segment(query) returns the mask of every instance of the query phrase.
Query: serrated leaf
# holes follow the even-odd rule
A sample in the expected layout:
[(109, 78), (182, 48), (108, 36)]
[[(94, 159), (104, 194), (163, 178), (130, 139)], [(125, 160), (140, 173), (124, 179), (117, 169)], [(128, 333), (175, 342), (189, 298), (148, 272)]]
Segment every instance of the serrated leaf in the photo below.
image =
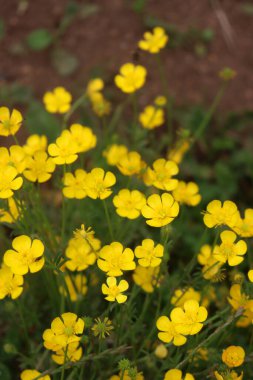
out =
[(33, 50), (38, 50), (36, 51), (42, 50), (50, 46), (53, 41), (53, 37), (51, 33), (46, 29), (37, 29), (30, 33), (27, 37), (27, 42), (29, 47)]
[(51, 57), (52, 63), (53, 66), (58, 73), (63, 76), (67, 76), (73, 73), (77, 68), (79, 64), (78, 58), (66, 50), (62, 49), (57, 49), (55, 50), (54, 50)]

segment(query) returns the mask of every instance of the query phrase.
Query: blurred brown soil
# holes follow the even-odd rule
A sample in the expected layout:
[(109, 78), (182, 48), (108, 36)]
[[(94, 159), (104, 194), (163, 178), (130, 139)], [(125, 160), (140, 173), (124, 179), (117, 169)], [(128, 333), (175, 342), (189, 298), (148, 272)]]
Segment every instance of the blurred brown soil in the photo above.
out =
[[(67, 0), (37, 0), (29, 1), (25, 12), (18, 12), (18, 0), (0, 0), (0, 16), (5, 20), (6, 36), (1, 42), (0, 77), (1, 84), (19, 83), (32, 87), (37, 97), (41, 97), (45, 91), (59, 85), (63, 85), (72, 92), (79, 91), (85, 86), (93, 68), (102, 68), (106, 74), (109, 85), (113, 80), (113, 76), (121, 64), (131, 60), (137, 44), (145, 29), (141, 15), (132, 10), (133, 1), (121, 0), (94, 0), (89, 3), (99, 5), (99, 11), (84, 19), (77, 18), (71, 25), (61, 39), (60, 45), (75, 55), (79, 61), (79, 67), (72, 75), (65, 77), (60, 76), (52, 66), (50, 60), (51, 48), (38, 52), (27, 50), (26, 54), (16, 55), (10, 52), (10, 47), (23, 41), (30, 32), (38, 28), (47, 28), (55, 32), (61, 20)], [(191, 27), (200, 28), (210, 28), (214, 30), (215, 36), (208, 47), (207, 55), (201, 57), (197, 56), (192, 49), (186, 46), (165, 50), (162, 55), (170, 85), (170, 91), (176, 98), (179, 104), (209, 103), (213, 99), (218, 87), (217, 72), (226, 65), (236, 70), (238, 74), (222, 102), (222, 109), (235, 111), (253, 108), (253, 51), (252, 47), (253, 27), (253, 16), (242, 11), (243, 1), (233, 0), (216, 1), (200, 0), (149, 0), (145, 12), (177, 27), (179, 31), (184, 31)], [(146, 53), (140, 53), (140, 63), (150, 68), (148, 81), (142, 101), (147, 102), (151, 96), (158, 94), (161, 90), (154, 58)], [(212, 4), (220, 4), (223, 13), (219, 13)], [(85, 1), (76, 1), (85, 5)], [(220, 14), (223, 19), (219, 21)]]

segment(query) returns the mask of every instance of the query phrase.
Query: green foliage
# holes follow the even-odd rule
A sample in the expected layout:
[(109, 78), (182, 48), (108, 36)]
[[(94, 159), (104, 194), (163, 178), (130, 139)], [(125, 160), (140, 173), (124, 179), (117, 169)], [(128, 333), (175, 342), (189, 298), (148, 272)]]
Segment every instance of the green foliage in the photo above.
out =
[(35, 51), (38, 51), (43, 50), (49, 47), (53, 42), (53, 36), (48, 29), (38, 29), (33, 31), (27, 36), (27, 43), (30, 48)]

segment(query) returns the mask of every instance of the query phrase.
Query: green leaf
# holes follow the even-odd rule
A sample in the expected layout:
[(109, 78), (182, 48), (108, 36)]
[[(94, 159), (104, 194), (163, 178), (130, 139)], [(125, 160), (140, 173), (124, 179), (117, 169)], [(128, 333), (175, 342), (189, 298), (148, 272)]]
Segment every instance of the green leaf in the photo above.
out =
[(53, 37), (51, 33), (46, 29), (38, 29), (36, 30), (35, 30), (28, 35), (27, 40), (28, 46), (33, 50), (38, 50), (36, 51), (42, 50), (46, 48), (51, 45), (53, 41)]
[(62, 49), (56, 49), (52, 52), (51, 61), (52, 59), (52, 64), (55, 69), (60, 75), (65, 76), (72, 74), (77, 68), (79, 64), (78, 58), (66, 50)]
[(0, 22), (0, 39), (1, 41), (4, 37), (5, 33), (5, 26), (4, 21), (1, 17)]
[(0, 363), (0, 376), (1, 380), (11, 380), (11, 378), (10, 373), (8, 369), (4, 364)]

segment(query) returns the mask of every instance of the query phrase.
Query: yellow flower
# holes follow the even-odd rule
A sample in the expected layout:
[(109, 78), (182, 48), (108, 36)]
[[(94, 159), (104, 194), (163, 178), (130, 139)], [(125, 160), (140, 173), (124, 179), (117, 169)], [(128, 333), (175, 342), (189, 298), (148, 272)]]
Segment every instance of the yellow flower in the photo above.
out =
[(185, 344), (187, 340), (188, 339), (176, 330), (175, 325), (167, 316), (162, 316), (157, 320), (156, 325), (158, 330), (161, 330), (158, 334), (158, 338), (162, 341), (166, 343), (170, 343), (171, 342), (176, 346), (180, 346)]
[(237, 208), (236, 204), (231, 201), (225, 201), (223, 205), (221, 201), (217, 200), (212, 200), (207, 206), (207, 210), (204, 214), (204, 224), (209, 228), (210, 228), (222, 225), (226, 225), (232, 228), (235, 226), (240, 216)]
[(147, 186), (152, 185), (159, 189), (163, 190), (170, 191), (174, 190), (177, 186), (178, 184), (178, 180), (173, 178), (172, 177), (176, 175), (179, 171), (178, 167), (176, 163), (172, 161), (165, 161), (167, 160), (160, 158), (162, 159), (157, 159), (153, 164), (153, 169), (149, 168), (147, 168), (147, 170), (144, 176), (144, 181)]
[(23, 147), (24, 151), (27, 155), (32, 156), (35, 152), (40, 151), (46, 151), (47, 147), (47, 137), (43, 135), (40, 135), (34, 134), (30, 136), (27, 138), (26, 143)]
[(12, 241), (12, 245), (13, 249), (7, 250), (4, 255), (4, 263), (9, 266), (11, 270), (14, 274), (23, 275), (29, 272), (34, 273), (40, 271), (44, 265), (45, 260), (43, 256), (44, 246), (42, 242), (38, 239), (32, 240), (30, 237), (23, 235), (17, 237)]
[(193, 289), (192, 287), (191, 287), (184, 290), (185, 289), (176, 289), (170, 301), (171, 303), (172, 304), (176, 306), (183, 307), (184, 303), (188, 300), (195, 300), (198, 302), (200, 302), (201, 296), (201, 294)]
[(18, 130), (20, 129), (23, 118), (21, 114), (18, 110), (14, 109), (13, 109), (11, 113), (10, 110), (6, 107), (0, 107), (0, 136), (4, 136), (15, 135)]
[(168, 350), (164, 344), (161, 343), (156, 346), (158, 347), (156, 347), (154, 352), (155, 356), (159, 358), (159, 359), (163, 359), (167, 357), (168, 355)]
[(140, 49), (147, 51), (152, 54), (154, 54), (159, 53), (162, 48), (164, 48), (167, 43), (168, 39), (168, 37), (165, 31), (162, 27), (155, 27), (152, 32), (145, 32), (143, 38), (144, 36), (144, 39), (140, 41), (138, 45)]
[(179, 164), (181, 163), (184, 157), (184, 156), (189, 149), (190, 147), (190, 141), (184, 139), (179, 141), (174, 149), (170, 150), (168, 154), (168, 159), (173, 161)]
[(81, 298), (86, 294), (88, 289), (87, 284), (87, 278), (82, 274), (78, 274), (73, 277), (69, 276), (71, 275), (66, 275), (64, 278), (68, 292), (67, 294), (67, 292), (64, 286), (61, 286), (59, 290), (66, 298), (69, 292), (71, 301), (74, 302)]
[(71, 105), (72, 97), (71, 95), (65, 88), (61, 87), (57, 87), (51, 92), (46, 92), (43, 97), (43, 100), (46, 110), (51, 113), (65, 113), (70, 109)]
[(148, 219), (146, 222), (149, 225), (155, 227), (161, 227), (166, 225), (172, 222), (179, 212), (179, 204), (174, 199), (171, 194), (163, 193), (162, 195), (154, 194), (148, 197), (147, 201), (147, 205), (144, 206), (141, 211), (143, 216)]
[(234, 310), (236, 311), (240, 308), (244, 309), (243, 315), (238, 319), (236, 325), (239, 327), (245, 327), (249, 326), (252, 322), (253, 318), (253, 299), (249, 299), (249, 298), (246, 294), (242, 293), (240, 284), (233, 284), (230, 290), (230, 297), (228, 297), (228, 301)]
[(245, 212), (245, 217), (243, 218), (239, 217), (236, 223), (232, 228), (239, 236), (248, 238), (249, 237), (253, 237), (253, 209), (246, 209)]
[(136, 284), (141, 287), (144, 291), (148, 293), (152, 293), (153, 292), (155, 287), (159, 285), (157, 277), (159, 273), (159, 267), (143, 267), (139, 265), (138, 265), (134, 271), (133, 275), (133, 279)]
[(58, 165), (69, 164), (73, 163), (78, 158), (77, 151), (78, 150), (76, 145), (69, 130), (64, 130), (61, 134), (56, 140), (56, 143), (53, 143), (49, 145), (48, 150), (49, 153), (53, 158), (54, 163)]
[[(60, 365), (64, 364), (64, 362), (75, 362), (80, 360), (82, 356), (82, 349), (79, 345), (79, 342), (72, 342), (74, 343), (70, 343), (67, 347), (67, 352), (65, 352), (65, 348), (63, 348), (55, 352), (52, 356), (52, 360), (56, 363)], [(65, 358), (65, 354), (66, 356), (66, 361)]]
[[(130, 377), (129, 370), (125, 370), (122, 378), (121, 373), (120, 371), (119, 375), (115, 375), (111, 376), (109, 380), (132, 380), (133, 378), (131, 375)], [(135, 377), (134, 379), (137, 380), (144, 380), (144, 376), (143, 376), (142, 372), (138, 372)]]
[(242, 380), (243, 378), (243, 372), (239, 375), (234, 371), (227, 371), (224, 373), (223, 371), (221, 374), (216, 371), (214, 373), (216, 380)]
[(74, 174), (70, 173), (65, 173), (63, 180), (64, 187), (62, 191), (63, 191), (63, 195), (67, 198), (83, 199), (87, 196), (86, 189), (86, 178), (87, 174), (84, 170), (80, 169), (76, 169)]
[(27, 157), (26, 162), (26, 168), (24, 172), (24, 177), (29, 180), (29, 181), (34, 182), (38, 181), (39, 183), (43, 183), (49, 180), (51, 177), (55, 169), (55, 165), (52, 158), (48, 157), (47, 153), (43, 151), (36, 151), (33, 156)]
[(251, 283), (252, 281), (253, 283), (253, 269), (252, 269), (248, 271), (248, 277)]
[(95, 114), (96, 114), (100, 117), (107, 115), (109, 115), (111, 111), (111, 104), (101, 93), (97, 93), (93, 95), (92, 100), (92, 108)]
[(155, 245), (154, 241), (151, 239), (144, 239), (141, 246), (137, 246), (134, 251), (135, 255), (138, 259), (138, 264), (144, 267), (156, 267), (160, 265), (161, 264), (164, 251), (164, 247), (160, 244)]
[(185, 373), (187, 374), (183, 377), (182, 371), (178, 369), (170, 369), (172, 370), (168, 370), (165, 374), (165, 376), (163, 380), (195, 380), (194, 376), (189, 373)]
[(108, 164), (112, 166), (116, 166), (122, 157), (124, 157), (128, 152), (127, 146), (114, 144), (110, 146), (103, 152), (103, 156), (106, 157), (106, 160)]
[(183, 181), (179, 181), (176, 188), (173, 190), (172, 194), (176, 201), (180, 203), (185, 204), (189, 206), (195, 206), (199, 204), (201, 200), (201, 196), (199, 193), (199, 188), (197, 184), (193, 182), (189, 182), (187, 183)]
[(4, 147), (0, 148), (0, 162), (1, 166), (6, 166), (8, 165), (14, 167), (18, 172), (20, 174), (23, 172), (26, 166), (26, 155), (22, 147), (17, 145), (14, 145), (9, 148), (9, 152), (8, 149)]
[(75, 314), (68, 312), (61, 315), (61, 316), (54, 319), (51, 324), (51, 329), (46, 329), (43, 334), (44, 345), (47, 349), (55, 351), (59, 351), (61, 349), (74, 342), (79, 342), (81, 338), (80, 336), (83, 332), (84, 328), (84, 321)]
[(134, 219), (138, 218), (141, 213), (141, 209), (146, 203), (145, 195), (139, 191), (137, 190), (133, 190), (131, 191), (127, 189), (123, 189), (119, 191), (119, 192), (113, 199), (113, 203), (116, 208), (116, 213), (122, 217), (125, 217), (129, 219)]
[(243, 240), (239, 240), (236, 244), (235, 241), (237, 237), (235, 233), (231, 231), (223, 231), (220, 235), (221, 241), (222, 241), (221, 245), (218, 245), (214, 247), (213, 256), (215, 259), (223, 263), (225, 263), (228, 261), (229, 266), (234, 266), (240, 264), (243, 260), (245, 258), (241, 257), (246, 254), (247, 249), (247, 245)]
[(96, 137), (93, 133), (90, 127), (83, 126), (80, 124), (72, 124), (70, 127), (70, 131), (72, 136), (72, 140), (73, 140), (75, 144), (76, 152), (79, 153), (85, 152), (95, 147), (97, 142), (97, 138)]
[(4, 199), (12, 197), (14, 193), (14, 190), (19, 190), (23, 183), (23, 179), (21, 177), (17, 177), (18, 173), (16, 169), (15, 168), (10, 166), (5, 166), (7, 167), (1, 167), (0, 172), (0, 198)]
[(116, 301), (119, 303), (123, 303), (127, 300), (127, 296), (122, 294), (125, 291), (129, 288), (129, 283), (125, 280), (121, 280), (117, 285), (117, 281), (115, 277), (108, 277), (106, 281), (107, 285), (106, 284), (102, 284), (102, 292), (105, 296), (106, 295), (105, 299), (110, 302), (114, 302)]
[(10, 268), (4, 265), (3, 265), (0, 270), (0, 299), (4, 299), (5, 297), (9, 296), (13, 299), (15, 299), (19, 297), (23, 291), (23, 276), (19, 275), (13, 273)]
[(19, 218), (20, 214), (20, 209), (19, 211), (20, 203), (15, 201), (14, 198), (8, 198), (8, 210), (2, 209), (0, 209), (0, 222), (10, 223), (10, 224), (15, 222)]
[(84, 239), (77, 239), (73, 238), (72, 240), (71, 238), (66, 249), (65, 255), (69, 259), (65, 264), (67, 268), (71, 271), (81, 271), (87, 269), (88, 267), (89, 266), (94, 264), (96, 260), (96, 255), (94, 251), (94, 249), (88, 241)]
[[(23, 371), (22, 372), (20, 375), (20, 379), (23, 380), (32, 380), (36, 379), (40, 374), (41, 376), (41, 372), (37, 371), (38, 370), (27, 369)], [(51, 380), (51, 377), (49, 375), (45, 375), (45, 376), (40, 377), (40, 380)]]
[(163, 109), (160, 109), (151, 105), (146, 107), (145, 108), (142, 113), (140, 113), (139, 117), (139, 121), (143, 127), (144, 128), (149, 129), (153, 129), (159, 127), (164, 124), (165, 118)]
[[(197, 257), (198, 261), (201, 265), (203, 265), (202, 271), (203, 277), (207, 280), (215, 279), (217, 274), (218, 274), (223, 263), (217, 260), (213, 255), (212, 247), (210, 245), (206, 244), (201, 247), (200, 252)], [(216, 249), (217, 245), (213, 248)]]
[(76, 229), (74, 232), (74, 238), (76, 245), (78, 241), (82, 244), (82, 240), (85, 240), (91, 247), (94, 251), (96, 251), (100, 249), (101, 245), (101, 243), (99, 239), (95, 238), (95, 233), (92, 229), (91, 227), (85, 228), (85, 226), (86, 225), (82, 224), (80, 229)]
[(121, 276), (123, 273), (123, 271), (135, 269), (136, 265), (134, 261), (134, 255), (133, 251), (129, 248), (124, 249), (121, 243), (117, 242), (114, 242), (109, 245), (105, 245), (99, 252), (99, 258), (97, 262), (98, 267), (103, 271), (106, 272), (108, 276)]
[(89, 81), (86, 90), (86, 92), (89, 98), (92, 100), (93, 96), (100, 92), (104, 87), (104, 83), (102, 79), (100, 78), (94, 78)]
[(233, 79), (237, 76), (237, 72), (234, 70), (228, 67), (227, 67), (223, 68), (223, 69), (219, 71), (219, 77), (225, 81), (229, 81)]
[(86, 175), (85, 182), (85, 189), (88, 196), (89, 197), (93, 199), (97, 199), (98, 198), (103, 200), (104, 199), (108, 197), (112, 194), (111, 186), (112, 186), (116, 183), (116, 179), (115, 175), (111, 172), (110, 171), (106, 172), (101, 168), (94, 168), (91, 172)]
[(154, 104), (158, 107), (162, 107), (166, 105), (167, 104), (167, 100), (165, 96), (157, 96), (154, 101)]
[(120, 158), (116, 165), (117, 165), (117, 167), (123, 175), (129, 176), (140, 173), (143, 167), (143, 162), (139, 153), (134, 151), (130, 151)]
[(179, 307), (174, 308), (171, 313), (171, 319), (175, 326), (176, 330), (180, 333), (184, 335), (194, 335), (198, 333), (203, 327), (203, 323), (207, 318), (208, 313), (205, 307), (199, 305), (199, 303), (195, 300), (188, 300), (184, 303), (183, 308)]
[(131, 63), (127, 63), (120, 67), (120, 74), (116, 75), (115, 80), (115, 82), (116, 86), (126, 93), (132, 93), (141, 88), (144, 84), (146, 79), (147, 71), (143, 66), (139, 65), (135, 65)]
[(245, 353), (244, 349), (240, 346), (230, 346), (223, 350), (222, 356), (222, 360), (229, 368), (237, 367), (243, 364), (245, 356)]

